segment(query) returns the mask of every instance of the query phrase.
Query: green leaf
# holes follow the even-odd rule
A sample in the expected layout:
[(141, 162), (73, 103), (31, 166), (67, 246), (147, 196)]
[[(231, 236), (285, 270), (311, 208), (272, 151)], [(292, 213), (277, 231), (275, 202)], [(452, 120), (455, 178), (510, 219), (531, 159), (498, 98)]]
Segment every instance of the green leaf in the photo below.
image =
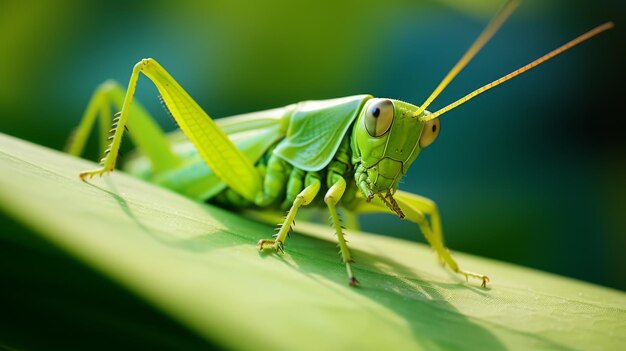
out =
[(626, 294), (617, 291), (553, 275), (459, 253), (455, 256), (464, 268), (489, 274), (493, 280), (488, 290), (481, 289), (476, 282), (467, 283), (440, 267), (430, 249), (422, 245), (385, 237), (347, 232), (356, 262), (354, 271), (362, 284), (357, 288), (350, 288), (329, 227), (298, 223), (297, 232), (287, 242), (285, 255), (259, 254), (255, 245), (259, 239), (272, 237), (273, 228), (243, 218), (238, 214), (195, 202), (164, 189), (153, 186), (119, 172), (87, 182), (78, 180), (78, 172), (95, 167), (91, 163), (6, 136), (0, 136), (0, 208), (50, 242), (113, 279), (187, 327), (214, 343), (232, 349), (469, 349), (616, 349), (626, 344)]

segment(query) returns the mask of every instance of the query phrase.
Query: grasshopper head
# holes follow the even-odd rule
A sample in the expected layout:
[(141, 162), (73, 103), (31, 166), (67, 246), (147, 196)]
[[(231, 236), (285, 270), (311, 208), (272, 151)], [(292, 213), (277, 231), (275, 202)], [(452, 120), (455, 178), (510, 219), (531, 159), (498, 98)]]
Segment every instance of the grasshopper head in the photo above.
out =
[(527, 71), (598, 34), (614, 27), (612, 22), (605, 23), (589, 31), (530, 63), (500, 78), (477, 89), (454, 102), (432, 113), (425, 110), (434, 100), (490, 39), (519, 3), (519, 1), (509, 0), (463, 56), (444, 78), (420, 107), (396, 100), (388, 99), (371, 99), (367, 101), (359, 116), (353, 129), (352, 142), (352, 163), (356, 165), (355, 179), (359, 188), (369, 201), (376, 194), (393, 210), (402, 217), (402, 212), (392, 196), (395, 192), (399, 181), (423, 148), (427, 147), (436, 139), (440, 129), (439, 116), (465, 103), (475, 97)]
[[(353, 163), (360, 163), (365, 177), (358, 185), (365, 196), (371, 198), (372, 194), (390, 196), (396, 191), (399, 181), (422, 150), (433, 142), (439, 133), (440, 127), (439, 119), (435, 119), (425, 122), (421, 120), (420, 116), (416, 116), (417, 106), (397, 100), (373, 98), (366, 103), (359, 116), (353, 130)], [(428, 115), (427, 110), (423, 115)]]

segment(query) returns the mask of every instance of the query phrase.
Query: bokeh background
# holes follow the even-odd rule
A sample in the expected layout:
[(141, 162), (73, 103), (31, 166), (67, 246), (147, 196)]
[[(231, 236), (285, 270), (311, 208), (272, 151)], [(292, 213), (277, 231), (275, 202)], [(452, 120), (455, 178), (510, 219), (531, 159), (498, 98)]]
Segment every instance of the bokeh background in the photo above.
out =
[[(46, 2), (1, 0), (0, 13), (0, 131), (60, 150), (71, 129), (76, 125), (94, 88), (109, 77), (126, 84), (133, 64), (143, 57), (155, 57), (212, 116), (219, 117), (286, 105), (301, 100), (331, 98), (364, 93), (421, 104), (443, 76), (460, 57), (504, 1), (497, 0), (465, 1), (443, 0), (405, 1), (169, 1), (106, 2), (61, 0)], [(441, 210), (447, 242), (451, 248), (626, 290), (626, 200), (625, 81), (626, 3), (622, 1), (527, 1), (522, 5), (487, 46), (430, 108), (434, 111), (479, 86), (508, 73), (599, 24), (613, 19), (616, 28), (443, 116), (441, 137), (416, 161), (401, 188), (433, 198)], [(364, 230), (415, 240), (424, 241), (415, 226), (387, 215), (362, 217)], [(158, 103), (156, 89), (145, 79), (141, 80), (137, 95), (167, 131), (176, 128)], [(95, 141), (87, 157), (97, 159)]]

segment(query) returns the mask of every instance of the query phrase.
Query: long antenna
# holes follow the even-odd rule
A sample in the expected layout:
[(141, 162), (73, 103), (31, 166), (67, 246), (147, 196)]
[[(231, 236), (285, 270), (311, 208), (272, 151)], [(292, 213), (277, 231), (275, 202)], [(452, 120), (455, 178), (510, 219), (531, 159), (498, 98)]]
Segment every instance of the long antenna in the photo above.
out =
[(448, 73), (422, 105), (418, 109), (414, 114), (414, 116), (420, 116), (433, 101), (471, 60), (493, 36), (498, 30), (511, 13), (512, 13), (519, 4), (521, 0), (509, 0), (487, 26), (463, 56)]
[(431, 114), (420, 119), (424, 121), (432, 120), (464, 103), (478, 95), (507, 81), (531, 69), (552, 58), (577, 45), (601, 33), (614, 27), (613, 22), (607, 22), (587, 32), (532, 62), (496, 80), (477, 89), (458, 100), (439, 110)]

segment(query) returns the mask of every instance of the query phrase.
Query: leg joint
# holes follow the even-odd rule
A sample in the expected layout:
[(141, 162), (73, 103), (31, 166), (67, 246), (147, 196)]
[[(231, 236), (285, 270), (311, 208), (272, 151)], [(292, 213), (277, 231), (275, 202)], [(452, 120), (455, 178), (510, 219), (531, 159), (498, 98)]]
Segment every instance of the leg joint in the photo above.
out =
[(293, 206), (294, 206), (298, 207), (302, 205), (306, 205), (305, 202), (306, 201), (303, 195), (299, 194), (299, 196), (298, 194), (293, 202)]
[(152, 65), (157, 64), (157, 61), (152, 58), (144, 58), (135, 64), (135, 65), (133, 69), (134, 72), (141, 72), (145, 69)]
[(324, 202), (328, 205), (333, 204), (331, 205), (335, 205), (337, 202), (331, 194), (326, 194), (324, 198)]

